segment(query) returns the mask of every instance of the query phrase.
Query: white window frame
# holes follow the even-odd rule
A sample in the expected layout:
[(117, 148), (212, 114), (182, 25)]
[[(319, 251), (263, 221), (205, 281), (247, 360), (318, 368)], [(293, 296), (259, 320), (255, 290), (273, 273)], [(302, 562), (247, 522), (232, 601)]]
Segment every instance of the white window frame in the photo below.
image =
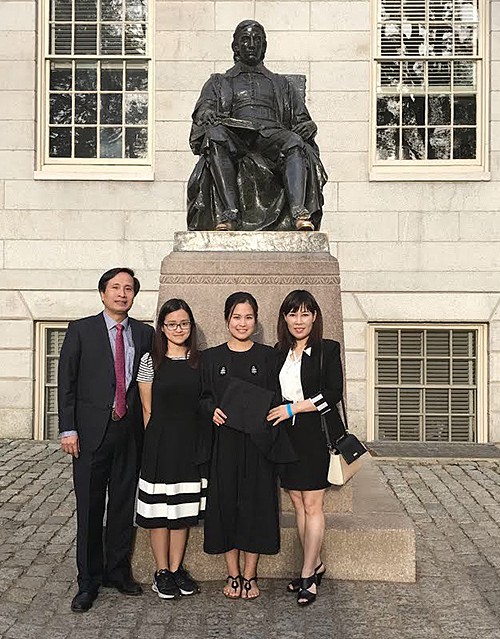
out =
[[(34, 174), (34, 180), (107, 180), (130, 181), (154, 181), (155, 133), (154, 127), (155, 119), (155, 99), (154, 20), (156, 0), (148, 0), (148, 23), (146, 56), (103, 56), (99, 55), (87, 56), (50, 56), (48, 51), (49, 35), (49, 18), (50, 0), (38, 0), (38, 26), (37, 77), (37, 105), (36, 164)], [(50, 60), (60, 58), (61, 60), (79, 58), (91, 60), (121, 61), (128, 60), (135, 62), (147, 62), (149, 66), (148, 81), (148, 157), (144, 159), (128, 160), (98, 158), (94, 159), (70, 158), (48, 159), (48, 117), (49, 111), (48, 88)]]
[(53, 329), (58, 330), (66, 330), (69, 322), (67, 321), (41, 321), (36, 322), (35, 337), (35, 404), (34, 437), (35, 440), (45, 440), (45, 413), (46, 407), (45, 396), (46, 372), (47, 330)]
[(375, 391), (376, 381), (376, 331), (380, 329), (393, 329), (414, 330), (431, 329), (454, 330), (461, 329), (477, 331), (477, 439), (477, 443), (488, 443), (489, 434), (488, 429), (488, 325), (481, 323), (441, 323), (437, 322), (415, 323), (374, 322), (368, 324), (368, 342), (367, 353), (368, 357), (367, 378), (367, 441), (374, 441), (376, 436), (375, 425), (376, 395)]
[(490, 129), (489, 118), (489, 77), (490, 73), (489, 44), (490, 35), (489, 20), (490, 5), (488, 0), (478, 0), (479, 13), (478, 36), (479, 50), (477, 58), (480, 66), (477, 81), (477, 115), (478, 157), (470, 160), (391, 160), (377, 161), (376, 131), (377, 115), (377, 77), (378, 25), (379, 0), (374, 0), (370, 2), (371, 10), (371, 82), (369, 156), (370, 167), (369, 174), (369, 181), (488, 181), (492, 178), (489, 169), (489, 133)]

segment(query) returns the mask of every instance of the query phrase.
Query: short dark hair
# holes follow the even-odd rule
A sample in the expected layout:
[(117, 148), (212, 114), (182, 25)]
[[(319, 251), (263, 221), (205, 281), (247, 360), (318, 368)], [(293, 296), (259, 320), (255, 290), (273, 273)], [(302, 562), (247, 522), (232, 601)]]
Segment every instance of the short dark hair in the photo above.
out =
[(184, 310), (188, 314), (191, 324), (191, 332), (186, 342), (186, 346), (189, 352), (188, 362), (192, 368), (197, 368), (199, 360), (199, 353), (197, 341), (197, 329), (195, 320), (191, 309), (187, 303), (183, 299), (173, 298), (166, 301), (159, 310), (153, 343), (152, 357), (154, 370), (157, 370), (163, 361), (167, 350), (167, 339), (165, 334), (162, 329), (166, 316), (171, 313), (180, 310)]
[(232, 44), (233, 56), (234, 61), (236, 62), (240, 59), (239, 56), (239, 52), (237, 49), (238, 39), (242, 30), (252, 26), (257, 28), (262, 32), (263, 40), (262, 59), (264, 59), (265, 54), (267, 47), (267, 40), (265, 30), (261, 24), (255, 20), (248, 19), (239, 23), (234, 31)]
[(296, 340), (291, 334), (285, 320), (285, 316), (292, 312), (296, 312), (302, 308), (312, 313), (316, 313), (316, 317), (310, 334), (308, 337), (307, 346), (312, 346), (320, 343), (323, 336), (323, 320), (320, 307), (313, 295), (308, 290), (294, 290), (287, 295), (283, 301), (280, 308), (277, 326), (278, 344), (279, 351), (287, 351), (296, 346)]
[(140, 284), (139, 280), (135, 276), (135, 274), (133, 270), (127, 267), (117, 267), (107, 271), (103, 274), (99, 280), (98, 284), (98, 288), (99, 292), (104, 293), (107, 287), (108, 282), (115, 277), (120, 273), (124, 272), (131, 276), (133, 280), (134, 291), (134, 295), (137, 295), (140, 289)]
[(258, 305), (256, 300), (254, 296), (247, 292), (240, 291), (232, 294), (226, 299), (224, 309), (224, 317), (226, 322), (230, 322), (229, 321), (232, 315), (236, 306), (241, 303), (246, 303), (250, 304), (254, 313), (255, 318), (256, 322), (258, 318)]

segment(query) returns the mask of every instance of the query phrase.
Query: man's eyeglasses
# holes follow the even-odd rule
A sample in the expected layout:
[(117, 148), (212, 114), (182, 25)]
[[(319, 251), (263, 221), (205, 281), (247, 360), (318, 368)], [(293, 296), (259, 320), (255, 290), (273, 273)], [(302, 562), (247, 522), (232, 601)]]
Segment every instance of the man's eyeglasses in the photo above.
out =
[(182, 330), (188, 330), (191, 326), (191, 322), (187, 320), (178, 323), (176, 322), (168, 322), (163, 324), (169, 332), (170, 331), (175, 331), (178, 327)]

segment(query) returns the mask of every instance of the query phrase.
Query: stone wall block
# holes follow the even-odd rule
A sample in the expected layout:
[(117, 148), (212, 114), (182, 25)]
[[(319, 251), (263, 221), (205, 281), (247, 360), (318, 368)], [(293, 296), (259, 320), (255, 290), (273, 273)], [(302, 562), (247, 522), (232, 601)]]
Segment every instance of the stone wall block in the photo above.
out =
[[(309, 86), (310, 79), (308, 77), (307, 94), (306, 96), (308, 108), (312, 117), (316, 122), (320, 122), (324, 121), (329, 122), (334, 121), (343, 123), (350, 121), (368, 121), (369, 97), (368, 91), (355, 91), (351, 90), (347, 91), (323, 90), (312, 90)], [(358, 64), (356, 63), (344, 63), (347, 64)]]
[(344, 322), (351, 320), (359, 320), (363, 321), (366, 320), (366, 315), (356, 295), (350, 292), (346, 292), (343, 282), (342, 270), (341, 273), (342, 304)]
[(500, 253), (496, 242), (464, 242), (460, 244), (460, 251), (456, 242), (382, 242), (375, 248), (368, 243), (361, 242), (340, 242), (339, 247), (339, 256), (344, 270), (369, 270), (378, 271), (387, 270), (389, 264), (392, 271), (464, 271), (471, 270), (496, 271), (500, 270)]
[(12, 408), (21, 408), (31, 410), (33, 398), (32, 396), (33, 390), (33, 383), (31, 380), (9, 379), (4, 379), (0, 378), (0, 405), (3, 409)]
[(366, 342), (367, 326), (365, 321), (344, 321), (344, 333), (345, 347), (347, 351), (354, 351), (358, 350), (362, 351), (366, 351)]
[(454, 183), (438, 182), (426, 183), (424, 189), (421, 183), (415, 182), (381, 183), (360, 183), (355, 188), (350, 184), (340, 185), (340, 210), (387, 210), (388, 203), (398, 203), (399, 210), (404, 211), (475, 211), (487, 210), (496, 211), (500, 200), (500, 183), (496, 182), (460, 182)]
[(5, 319), (26, 319), (31, 317), (27, 306), (22, 296), (16, 291), (0, 291), (0, 318)]
[(187, 61), (157, 61), (155, 67), (155, 83), (157, 91), (199, 91), (204, 83), (214, 70), (214, 63), (211, 61), (202, 62), (202, 61), (191, 62)]
[[(20, 151), (16, 150), (0, 150), (0, 174), (3, 179), (16, 179), (27, 180), (32, 178), (35, 164), (34, 150), (24, 150)], [(3, 92), (4, 94), (9, 92)]]
[(4, 408), (0, 408), (0, 420), (2, 437), (9, 439), (31, 439), (33, 436), (33, 410), (29, 408), (22, 409)]
[(368, 122), (322, 122), (318, 129), (318, 133), (316, 139), (320, 148), (328, 152), (333, 152), (340, 151), (351, 152), (368, 151)]
[(437, 213), (432, 211), (420, 212), (411, 211), (411, 212), (404, 211), (399, 214), (399, 240), (403, 241), (420, 242), (447, 241), (458, 241), (460, 237), (459, 213), (455, 212)]
[(370, 321), (443, 321), (484, 322), (488, 320), (498, 301), (498, 294), (444, 293), (400, 293), (396, 294), (378, 293), (358, 293), (357, 296)]
[(340, 242), (355, 242), (359, 241), (364, 242), (397, 241), (398, 235), (398, 213), (394, 212), (379, 212), (371, 213), (349, 212), (329, 212), (324, 216), (323, 230), (329, 233), (330, 237)]
[(33, 120), (35, 117), (35, 97), (33, 91), (4, 91), (2, 94), (2, 99), (0, 102), (0, 120)]
[(231, 46), (232, 32), (198, 31), (163, 31), (156, 34), (156, 52), (157, 60), (162, 60), (173, 61), (179, 60), (186, 61), (211, 61), (219, 59), (225, 59), (227, 55), (231, 53)]
[(310, 90), (319, 91), (345, 92), (349, 93), (358, 91), (366, 93), (369, 88), (370, 67), (368, 59), (349, 58), (344, 61), (334, 58), (330, 61), (322, 61), (321, 57), (316, 60), (311, 61), (311, 75), (309, 79)]
[[(266, 54), (266, 61), (289, 59), (294, 60), (307, 60), (312, 62), (321, 61), (369, 61), (370, 41), (368, 35), (362, 32), (356, 32), (348, 33), (340, 31), (332, 31), (327, 33), (302, 31), (296, 32), (277, 31), (268, 37), (268, 48)], [(366, 85), (362, 88), (366, 90)]]
[(460, 239), (466, 241), (500, 241), (500, 221), (498, 211), (490, 212), (475, 211), (475, 212), (459, 212), (460, 230)]
[(187, 0), (180, 2), (157, 2), (156, 7), (155, 25), (157, 32), (166, 31), (182, 31), (209, 30), (214, 28), (215, 21), (214, 14), (214, 2), (194, 2)]
[(26, 61), (6, 61), (0, 60), (0, 91), (8, 91), (12, 90), (17, 91), (34, 91), (36, 74), (35, 64), (34, 60)]
[[(366, 382), (364, 381), (349, 379), (346, 383), (346, 401), (349, 411), (362, 411), (366, 412)], [(363, 431), (366, 433), (366, 423)]]
[[(255, 3), (247, 0), (240, 0), (238, 1), (224, 1), (215, 3), (215, 18), (216, 30), (221, 31), (227, 31), (234, 32), (235, 27), (242, 21), (246, 19), (253, 19), (255, 16)], [(267, 31), (267, 25), (264, 25), (266, 29)]]
[(324, 205), (323, 207), (324, 215), (325, 220), (328, 216), (328, 212), (335, 211), (338, 209), (337, 202), (337, 195), (338, 185), (334, 182), (330, 181), (326, 183), (326, 184), (323, 190), (324, 200)]
[(184, 185), (179, 182), (91, 182), (91, 189), (88, 182), (56, 182), (6, 181), (5, 209), (43, 209), (52, 210), (56, 202), (63, 203), (68, 210), (90, 210), (115, 211), (118, 203), (126, 203), (127, 210), (181, 210), (184, 206)]
[(34, 150), (34, 121), (29, 121), (2, 120), (0, 123), (0, 150)]
[(140, 270), (159, 269), (163, 258), (172, 248), (173, 241), (145, 241), (139, 242), (131, 241), (126, 243), (125, 254), (125, 260), (127, 263), (134, 264), (134, 268)]
[(490, 352), (489, 359), (489, 366), (490, 364), (489, 373), (489, 378), (491, 382), (500, 382), (500, 351), (494, 351)]
[(269, 41), (273, 39), (272, 31), (303, 31), (308, 29), (310, 25), (310, 17), (309, 4), (306, 2), (297, 2), (292, 0), (287, 2), (269, 2), (265, 0), (256, 3), (255, 16), (258, 21), (263, 24), (268, 34), (267, 39)]
[(60, 210), (23, 210), (14, 212), (6, 210), (0, 210), (0, 237), (7, 239), (32, 240), (83, 240), (87, 241), (96, 240), (118, 240), (124, 238), (125, 211), (112, 211), (108, 212), (94, 211), (82, 211)]
[(369, 2), (357, 2), (347, 1), (319, 2), (311, 1), (311, 30), (327, 31), (331, 30), (332, 26), (338, 31), (346, 31), (350, 32), (359, 31), (369, 31), (370, 25), (369, 17), (370, 9)]
[(345, 377), (350, 383), (350, 380), (365, 380), (367, 371), (366, 352), (346, 351), (345, 356)]
[[(155, 174), (156, 181), (187, 181), (199, 158), (190, 151), (181, 151), (171, 152), (164, 151), (156, 153)], [(181, 229), (182, 227), (171, 228), (173, 231)]]
[(32, 31), (0, 31), (0, 60), (13, 60), (17, 61), (26, 60), (31, 61), (35, 59), (35, 33)]
[(175, 228), (182, 228), (186, 223), (186, 211), (181, 211), (177, 212), (141, 211), (139, 212), (128, 212), (125, 227), (125, 236), (127, 240), (150, 242), (152, 238), (157, 241), (173, 241)]
[[(324, 152), (320, 148), (321, 152), (321, 158), (327, 172), (330, 181), (341, 182), (357, 182), (368, 179), (368, 154), (364, 152), (353, 153), (336, 151), (337, 152)], [(317, 125), (321, 129), (322, 124), (321, 122)]]
[[(199, 95), (199, 91), (177, 91), (157, 91), (155, 98), (156, 100), (156, 106), (157, 122), (166, 121), (191, 121), (191, 115)], [(200, 91), (202, 85), (200, 84)]]
[(191, 121), (177, 122), (158, 122), (156, 126), (156, 147), (157, 151), (189, 151), (189, 134), (191, 127)]
[[(343, 269), (342, 274), (343, 290), (347, 292), (383, 292), (387, 293), (412, 292), (432, 292), (441, 291), (446, 293), (453, 292), (462, 293), (466, 291), (473, 293), (479, 293), (495, 291), (498, 287), (498, 272), (470, 271), (391, 271), (385, 270), (371, 271), (363, 270), (351, 271)], [(378, 248), (375, 243), (373, 247)]]
[[(89, 242), (69, 240), (64, 241), (48, 240), (6, 240), (5, 259), (6, 268), (14, 268), (33, 269), (40, 268), (66, 269), (85, 268), (89, 262)], [(91, 246), (92, 258), (92, 265), (96, 268), (108, 269), (113, 265), (123, 263), (124, 257), (124, 241), (93, 241)]]
[(33, 379), (33, 354), (31, 350), (0, 350), (0, 373), (1, 377), (28, 379)]
[(33, 345), (33, 324), (31, 321), (15, 320), (0, 320), (0, 348), (19, 349), (32, 349)]
[(13, 1), (15, 2), (2, 2), (0, 5), (0, 32), (7, 31), (35, 31), (36, 25), (36, 6), (35, 2)]

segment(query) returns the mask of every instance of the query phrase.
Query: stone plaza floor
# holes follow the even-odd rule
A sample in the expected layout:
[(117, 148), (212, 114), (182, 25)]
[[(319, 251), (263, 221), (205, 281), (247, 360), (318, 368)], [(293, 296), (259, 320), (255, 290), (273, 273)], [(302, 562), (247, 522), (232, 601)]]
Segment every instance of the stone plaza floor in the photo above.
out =
[(252, 602), (227, 600), (221, 595), (221, 582), (202, 583), (202, 594), (172, 602), (161, 601), (148, 587), (142, 597), (126, 597), (113, 590), (103, 589), (89, 614), (72, 614), (68, 604), (76, 591), (74, 556), (74, 505), (70, 459), (59, 452), (56, 443), (0, 440), (0, 637), (7, 639), (90, 639), (95, 638), (194, 639), (500, 639), (500, 459), (378, 459), (385, 480), (414, 522), (417, 536), (417, 583), (403, 584), (323, 580), (317, 603), (306, 609), (299, 609), (282, 580), (261, 580), (262, 597)]

